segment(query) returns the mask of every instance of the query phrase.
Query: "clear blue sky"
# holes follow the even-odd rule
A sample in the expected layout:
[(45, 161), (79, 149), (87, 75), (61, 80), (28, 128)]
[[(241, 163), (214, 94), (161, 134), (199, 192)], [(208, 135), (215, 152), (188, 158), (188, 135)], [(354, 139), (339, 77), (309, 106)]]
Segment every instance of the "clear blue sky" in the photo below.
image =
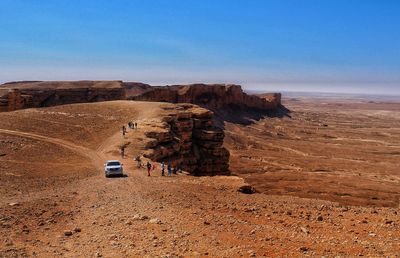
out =
[(215, 82), (240, 83), (249, 89), (272, 90), (317, 91), (383, 93), (400, 93), (400, 0), (212, 0), (140, 0), (0, 0), (0, 81), (27, 80), (119, 79), (161, 84), (200, 82)]

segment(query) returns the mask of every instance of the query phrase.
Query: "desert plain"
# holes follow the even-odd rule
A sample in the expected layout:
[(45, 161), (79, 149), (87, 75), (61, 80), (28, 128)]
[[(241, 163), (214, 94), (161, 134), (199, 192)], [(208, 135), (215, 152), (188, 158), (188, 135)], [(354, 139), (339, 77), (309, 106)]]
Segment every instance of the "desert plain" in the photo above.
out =
[[(266, 116), (247, 125), (226, 121), (224, 125), (225, 135), (224, 145), (230, 152), (230, 175), (197, 177), (184, 173), (162, 178), (159, 165), (148, 178), (144, 168), (138, 168), (132, 157), (140, 154), (144, 147), (145, 133), (164, 115), (166, 103), (133, 101), (113, 101), (27, 109), (0, 113), (0, 257), (301, 257), (398, 257), (400, 253), (400, 223), (399, 214), (400, 178), (400, 103), (395, 101), (360, 99), (317, 98), (308, 96), (284, 97), (282, 103), (291, 111), (281, 116)], [(127, 139), (130, 143), (123, 160), (126, 177), (104, 178), (103, 164), (106, 159), (121, 159), (118, 149)], [(126, 138), (121, 137), (120, 126), (131, 120), (138, 122), (138, 130), (128, 130)], [(257, 190), (256, 194), (244, 194), (237, 191), (242, 184), (250, 184)]]

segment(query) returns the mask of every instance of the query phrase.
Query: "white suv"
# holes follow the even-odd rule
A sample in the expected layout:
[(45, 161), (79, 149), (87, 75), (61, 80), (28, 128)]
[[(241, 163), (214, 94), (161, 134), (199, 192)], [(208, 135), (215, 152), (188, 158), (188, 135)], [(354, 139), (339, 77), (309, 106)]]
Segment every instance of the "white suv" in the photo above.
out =
[(123, 166), (121, 162), (117, 160), (108, 160), (104, 165), (105, 176), (108, 177), (112, 175), (124, 176), (123, 175)]

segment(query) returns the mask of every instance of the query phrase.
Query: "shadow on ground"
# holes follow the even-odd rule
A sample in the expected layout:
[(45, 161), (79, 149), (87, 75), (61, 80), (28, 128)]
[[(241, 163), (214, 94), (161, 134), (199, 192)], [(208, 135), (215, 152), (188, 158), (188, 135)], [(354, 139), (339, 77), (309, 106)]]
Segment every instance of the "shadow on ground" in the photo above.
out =
[(222, 129), (225, 129), (224, 122), (228, 122), (238, 124), (246, 125), (250, 125), (262, 119), (270, 117), (280, 118), (287, 117), (291, 118), (291, 111), (283, 105), (279, 105), (276, 109), (270, 110), (249, 109), (245, 109), (238, 106), (230, 106), (216, 110), (211, 109), (215, 114), (216, 125)]
[(122, 174), (124, 175), (111, 175), (105, 176), (108, 178), (125, 178), (129, 176), (126, 174)]

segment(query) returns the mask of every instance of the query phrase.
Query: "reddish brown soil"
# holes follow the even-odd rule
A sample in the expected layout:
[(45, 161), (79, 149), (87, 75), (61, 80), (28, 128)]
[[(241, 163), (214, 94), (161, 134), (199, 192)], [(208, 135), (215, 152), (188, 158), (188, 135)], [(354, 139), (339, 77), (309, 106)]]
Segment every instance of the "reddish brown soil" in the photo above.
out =
[[(244, 180), (235, 176), (195, 177), (182, 174), (162, 178), (158, 167), (149, 178), (143, 169), (138, 169), (132, 160), (142, 147), (143, 135), (154, 119), (161, 115), (160, 103), (116, 101), (102, 103), (69, 105), (39, 109), (32, 109), (0, 114), (0, 236), (0, 257), (36, 256), (41, 257), (65, 256), (70, 257), (177, 257), (229, 257), (248, 256), (289, 257), (308, 256), (343, 257), (363, 255), (375, 257), (396, 256), (399, 252), (400, 230), (398, 213), (399, 207), (378, 207), (346, 206), (325, 200), (305, 199), (294, 196), (263, 194), (244, 195), (236, 191)], [(103, 160), (118, 158), (118, 146), (130, 141), (127, 153), (129, 158), (123, 159), (127, 177), (105, 179), (102, 169)], [(227, 129), (240, 135), (245, 129), (259, 137), (257, 128), (265, 123), (298, 124), (295, 112), (293, 120), (270, 120), (261, 122), (249, 127), (233, 127)], [(398, 180), (397, 174), (388, 168), (378, 176), (385, 176), (386, 181), (367, 176), (373, 183), (386, 182), (386, 188), (392, 187), (390, 179)], [(126, 138), (122, 138), (119, 131), (120, 126), (130, 120), (139, 121), (139, 130), (129, 130)], [(277, 145), (280, 135), (274, 135), (275, 130), (273, 126), (261, 146), (270, 141)], [(245, 159), (241, 157), (236, 164), (235, 159), (243, 149), (235, 149), (232, 165), (236, 172)], [(285, 150), (293, 160), (291, 166), (300, 168), (300, 159), (294, 159), (294, 152)], [(305, 151), (289, 144), (288, 139), (282, 139), (281, 147)], [(279, 157), (273, 150), (265, 149), (264, 157)], [(301, 174), (304, 181), (315, 172)], [(244, 173), (247, 181), (257, 174)], [(312, 185), (298, 184), (298, 189), (306, 188)], [(332, 173), (332, 180), (343, 175)], [(251, 162), (245, 162), (246, 167), (254, 167)], [(391, 164), (394, 159), (386, 158), (385, 162)], [(246, 141), (247, 134), (238, 138)], [(323, 198), (314, 192), (312, 197)], [(246, 154), (252, 155), (249, 147)], [(389, 133), (386, 129), (378, 132)], [(315, 123), (302, 119), (306, 123)], [(399, 191), (394, 184), (394, 191)], [(228, 146), (234, 143), (227, 141)]]
[(226, 124), (227, 133), (226, 144), (231, 153), (231, 168), (233, 172), (243, 177), (261, 192), (271, 194), (280, 194), (323, 199), (351, 205), (365, 205), (398, 207), (400, 194), (400, 103), (373, 103), (366, 101), (356, 102), (320, 99), (299, 99), (285, 101), (285, 105), (292, 110), (291, 117), (279, 118), (270, 118), (259, 121), (249, 126), (243, 126), (232, 124)]

